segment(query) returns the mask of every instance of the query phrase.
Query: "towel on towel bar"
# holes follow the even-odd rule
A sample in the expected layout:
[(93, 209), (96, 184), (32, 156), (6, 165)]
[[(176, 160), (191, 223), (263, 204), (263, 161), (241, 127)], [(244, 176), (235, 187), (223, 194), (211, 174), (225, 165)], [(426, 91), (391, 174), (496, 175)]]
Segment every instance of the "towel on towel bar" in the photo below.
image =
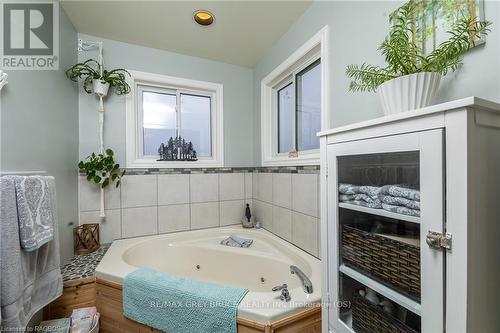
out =
[(237, 312), (239, 304), (248, 291), (247, 289), (195, 280), (149, 269), (141, 268), (125, 276), (123, 287), (123, 297), (124, 315), (128, 318), (154, 328), (170, 333), (237, 333)]
[(44, 244), (53, 239), (54, 233), (54, 222), (56, 212), (53, 211), (55, 197), (52, 195), (56, 192), (50, 187), (55, 187), (54, 178), (47, 176), (12, 176), (15, 183), (19, 224), (20, 240), (21, 246), (24, 251), (33, 251), (39, 248)]
[[(1, 176), (0, 181), (0, 302), (0, 311), (1, 315), (0, 330), (21, 331), (25, 328), (29, 320), (33, 315), (62, 294), (62, 280), (60, 268), (60, 260), (58, 234), (58, 228), (54, 227), (54, 239), (35, 251), (27, 252), (22, 250), (20, 244), (20, 235), (18, 219), (16, 193), (14, 176)], [(49, 188), (51, 198), (55, 198), (55, 188), (52, 184)], [(56, 212), (55, 202), (52, 202), (52, 211)], [(56, 221), (53, 226), (58, 226)]]

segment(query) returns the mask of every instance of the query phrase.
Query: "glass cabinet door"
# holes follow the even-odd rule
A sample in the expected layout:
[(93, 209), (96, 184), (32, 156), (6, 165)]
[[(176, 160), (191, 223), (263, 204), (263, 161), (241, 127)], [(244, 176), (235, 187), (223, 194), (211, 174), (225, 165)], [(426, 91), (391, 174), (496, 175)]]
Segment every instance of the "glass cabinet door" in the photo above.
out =
[(328, 213), (330, 226), (328, 236), (330, 244), (336, 244), (328, 255), (331, 260), (330, 289), (333, 293), (330, 318), (334, 318), (333, 329), (339, 332), (374, 333), (397, 332), (439, 332), (443, 330), (443, 318), (444, 268), (442, 251), (429, 248), (425, 241), (428, 231), (444, 233), (443, 133), (441, 129), (422, 132), (334, 144), (328, 146)]

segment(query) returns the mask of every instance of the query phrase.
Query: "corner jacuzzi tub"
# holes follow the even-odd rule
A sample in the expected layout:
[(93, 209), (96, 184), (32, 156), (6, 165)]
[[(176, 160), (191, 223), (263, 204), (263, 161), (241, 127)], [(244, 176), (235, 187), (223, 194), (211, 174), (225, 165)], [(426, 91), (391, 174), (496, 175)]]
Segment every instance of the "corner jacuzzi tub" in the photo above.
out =
[[(238, 317), (263, 323), (273, 322), (297, 313), (305, 307), (319, 304), (321, 300), (320, 260), (303, 251), (265, 230), (245, 229), (237, 226), (182, 232), (162, 235), (120, 240), (114, 242), (96, 269), (96, 278), (122, 284), (125, 276), (139, 267), (149, 268), (199, 280), (247, 288), (249, 291), (242, 301), (238, 309)], [(232, 234), (255, 240), (250, 248), (236, 248), (220, 245), (220, 241)], [(290, 265), (295, 265), (303, 271), (311, 281), (313, 286), (313, 294), (305, 294), (298, 276), (290, 273)], [(272, 287), (284, 284), (288, 285), (292, 302), (284, 302), (279, 299), (280, 292), (272, 292)]]

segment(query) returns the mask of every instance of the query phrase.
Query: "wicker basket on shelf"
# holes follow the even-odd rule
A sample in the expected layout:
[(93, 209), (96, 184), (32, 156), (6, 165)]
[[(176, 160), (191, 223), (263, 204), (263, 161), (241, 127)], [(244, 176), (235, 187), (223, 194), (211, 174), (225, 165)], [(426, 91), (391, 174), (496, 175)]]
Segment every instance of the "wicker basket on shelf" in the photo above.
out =
[(420, 248), (416, 246), (397, 241), (392, 239), (374, 234), (345, 224), (342, 228), (342, 257), (344, 264), (410, 297), (410, 298), (420, 301)]
[(416, 331), (404, 323), (384, 311), (380, 306), (374, 305), (362, 297), (355, 293), (353, 297), (352, 306), (352, 327), (356, 333), (418, 333)]
[(93, 252), (99, 249), (100, 247), (99, 228), (99, 224), (95, 223), (91, 224), (84, 224), (74, 228), (73, 230), (74, 238), (74, 253), (78, 255), (83, 254), (88, 254)]

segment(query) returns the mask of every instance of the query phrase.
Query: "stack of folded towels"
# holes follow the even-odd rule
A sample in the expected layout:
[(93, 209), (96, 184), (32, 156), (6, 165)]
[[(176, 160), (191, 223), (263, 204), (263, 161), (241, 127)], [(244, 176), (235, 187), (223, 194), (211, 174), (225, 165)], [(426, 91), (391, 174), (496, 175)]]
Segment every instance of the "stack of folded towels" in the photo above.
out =
[(361, 186), (350, 184), (345, 184), (341, 183), (339, 186), (339, 201), (370, 208), (381, 209), (400, 214), (418, 217), (420, 216), (420, 191), (404, 185), (387, 185), (379, 187), (373, 186)]

